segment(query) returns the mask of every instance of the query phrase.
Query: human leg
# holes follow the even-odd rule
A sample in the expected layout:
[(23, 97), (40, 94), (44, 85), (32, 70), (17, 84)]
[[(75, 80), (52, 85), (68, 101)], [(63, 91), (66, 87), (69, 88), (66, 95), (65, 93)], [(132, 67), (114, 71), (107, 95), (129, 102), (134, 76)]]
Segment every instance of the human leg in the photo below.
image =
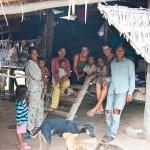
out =
[(60, 94), (60, 84), (59, 83), (55, 83), (53, 87), (54, 87), (54, 90), (52, 96), (52, 102), (50, 108), (52, 108), (56, 109), (58, 106)]
[(126, 102), (126, 93), (122, 93), (124, 94), (116, 94), (115, 96), (113, 109), (112, 114), (112, 121), (110, 127), (109, 125), (109, 130), (108, 134), (113, 138), (115, 138), (119, 127), (121, 114)]
[(30, 101), (28, 109), (28, 117), (27, 130), (32, 133), (33, 128), (34, 129), (36, 114), (36, 95), (35, 94), (37, 93), (30, 92), (29, 97), (29, 101)]
[(27, 149), (25, 150), (31, 149), (30, 145), (29, 147), (28, 144), (23, 142), (22, 135), (22, 133), (26, 133), (26, 124), (21, 124), (16, 126), (16, 131), (18, 142), (18, 148), (20, 148), (20, 150), (22, 150)]
[(62, 92), (66, 90), (70, 85), (70, 80), (68, 78), (66, 81), (65, 79), (61, 85), (61, 90)]
[(44, 111), (44, 100), (42, 99), (40, 99), (40, 93), (37, 93), (37, 99), (36, 104), (37, 108), (36, 111), (35, 123), (34, 127), (40, 127), (43, 121)]

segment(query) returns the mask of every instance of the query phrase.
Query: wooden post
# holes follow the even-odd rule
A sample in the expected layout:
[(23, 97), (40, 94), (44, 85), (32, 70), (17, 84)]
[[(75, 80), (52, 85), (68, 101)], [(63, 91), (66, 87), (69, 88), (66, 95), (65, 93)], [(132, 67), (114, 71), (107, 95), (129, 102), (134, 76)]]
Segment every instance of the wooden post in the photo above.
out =
[[(14, 94), (14, 80), (15, 79), (11, 78), (9, 80), (9, 92), (10, 94)], [(14, 69), (12, 68), (9, 69), (9, 74), (12, 75), (14, 74)]]
[(49, 10), (46, 22), (46, 29), (47, 27), (46, 36), (46, 50), (47, 48), (46, 54), (48, 62), (48, 65), (47, 63), (49, 70), (50, 68), (51, 64), (50, 66), (52, 59), (52, 49), (53, 37), (54, 29), (55, 25), (54, 16), (51, 10), (50, 12)]
[(68, 115), (67, 116), (68, 121), (69, 120), (73, 120), (76, 113), (85, 95), (87, 91), (91, 81), (91, 78), (89, 77), (87, 78), (86, 78), (82, 88), (79, 93), (77, 97), (76, 103), (73, 104), (70, 110)]
[(150, 64), (148, 64), (147, 68), (147, 72), (146, 87), (146, 100), (144, 114), (144, 129), (145, 137), (148, 139), (150, 139)]
[(104, 24), (104, 42), (107, 42), (108, 40), (108, 33), (109, 25), (107, 19)]

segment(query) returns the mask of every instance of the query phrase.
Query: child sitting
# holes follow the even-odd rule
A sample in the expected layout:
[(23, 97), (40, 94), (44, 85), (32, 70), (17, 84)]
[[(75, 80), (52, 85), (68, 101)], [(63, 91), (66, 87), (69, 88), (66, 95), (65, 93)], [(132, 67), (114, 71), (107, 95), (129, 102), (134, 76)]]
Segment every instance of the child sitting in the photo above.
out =
[(60, 79), (61, 84), (64, 80), (68, 79), (67, 75), (67, 71), (65, 70), (66, 62), (64, 59), (60, 60), (59, 62), (58, 75)]
[(18, 148), (21, 150), (27, 150), (31, 149), (30, 145), (29, 147), (28, 144), (23, 142), (22, 137), (21, 133), (22, 135), (22, 133), (26, 133), (26, 129), (28, 118), (28, 111), (26, 101), (26, 97), (28, 92), (28, 88), (24, 85), (19, 85), (16, 90), (16, 99), (17, 97), (16, 106), (16, 121), (17, 125), (16, 128), (18, 143), (19, 143)]
[(39, 66), (41, 70), (42, 74), (42, 78), (45, 79), (43, 83), (43, 87), (42, 92), (41, 99), (45, 99), (44, 98), (47, 92), (47, 89), (48, 77), (50, 74), (49, 70), (48, 69), (45, 65), (46, 63), (44, 58), (42, 57), (40, 58), (39, 59)]
[(106, 76), (108, 74), (108, 70), (104, 62), (103, 58), (99, 57), (101, 58), (98, 58), (98, 64), (97, 73), (97, 77), (104, 76)]
[(88, 64), (84, 67), (83, 72), (79, 77), (78, 81), (82, 76), (84, 76), (86, 74), (89, 76), (91, 76), (92, 80), (96, 78), (97, 72), (96, 74), (97, 68), (95, 64), (94, 57), (93, 56), (89, 56), (88, 60)]

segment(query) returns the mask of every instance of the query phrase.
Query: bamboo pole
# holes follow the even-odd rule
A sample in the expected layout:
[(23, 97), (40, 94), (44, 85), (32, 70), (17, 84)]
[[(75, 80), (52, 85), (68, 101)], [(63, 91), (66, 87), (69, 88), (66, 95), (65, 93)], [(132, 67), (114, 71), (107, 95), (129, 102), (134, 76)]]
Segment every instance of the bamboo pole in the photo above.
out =
[(91, 81), (91, 78), (89, 77), (87, 78), (86, 78), (82, 88), (79, 93), (77, 97), (76, 103), (73, 104), (69, 112), (69, 114), (68, 114), (66, 119), (71, 120), (73, 120), (76, 113), (85, 95), (87, 91)]
[[(4, 10), (6, 15), (22, 14), (22, 9), (23, 7), (23, 13), (35, 12), (36, 11), (47, 9), (61, 7), (68, 6), (69, 3), (68, 0), (50, 0), (46, 1), (36, 2), (24, 4), (22, 4), (22, 7), (21, 9), (20, 3), (16, 4), (4, 5)], [(81, 5), (85, 4), (85, 0), (76, 0), (76, 5)], [(93, 3), (103, 2), (103, 0), (88, 0), (88, 4)], [(4, 15), (1, 7), (0, 10), (0, 15)], [(105, 0), (105, 2), (116, 1), (118, 0)]]

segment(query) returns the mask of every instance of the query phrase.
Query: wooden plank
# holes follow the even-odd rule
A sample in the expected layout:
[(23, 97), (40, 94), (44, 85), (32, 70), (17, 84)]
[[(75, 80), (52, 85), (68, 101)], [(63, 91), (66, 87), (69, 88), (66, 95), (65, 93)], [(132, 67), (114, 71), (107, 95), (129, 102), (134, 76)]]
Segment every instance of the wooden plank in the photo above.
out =
[(139, 91), (135, 90), (133, 94), (133, 100), (138, 100), (145, 101), (146, 97), (146, 94), (143, 94)]
[(54, 115), (59, 115), (57, 116), (65, 117), (66, 118), (68, 113), (63, 111), (58, 110), (50, 111), (48, 110), (50, 109), (45, 108), (45, 111), (49, 111), (47, 112), (50, 113)]
[(70, 95), (64, 94), (60, 96), (60, 101), (64, 101), (74, 103), (77, 101), (77, 97), (73, 95)]
[(73, 120), (76, 113), (85, 95), (90, 84), (91, 80), (91, 78), (90, 77), (86, 78), (84, 83), (82, 87), (83, 87), (82, 91), (81, 89), (77, 97), (77, 99), (76, 103), (73, 104), (71, 108), (67, 117), (68, 120)]
[[(6, 16), (7, 15), (22, 14), (22, 9), (23, 7), (23, 13), (35, 12), (36, 11), (47, 9), (61, 7), (68, 6), (69, 4), (68, 0), (52, 0), (54, 1), (49, 0), (47, 1), (34, 2), (32, 3), (22, 4), (22, 8), (21, 7), (20, 3), (14, 4), (5, 5), (3, 6), (5, 11)], [(76, 0), (75, 3), (77, 5), (83, 5), (85, 4), (85, 0)], [(87, 2), (88, 4), (93, 3), (103, 2), (103, 0), (88, 0)], [(4, 15), (3, 11), (4, 10), (0, 9), (0, 15)], [(105, 2), (116, 1), (118, 0), (105, 0)]]
[(79, 90), (83, 89), (82, 86), (83, 85), (72, 85), (74, 84), (70, 85), (70, 88), (74, 89), (78, 89)]

